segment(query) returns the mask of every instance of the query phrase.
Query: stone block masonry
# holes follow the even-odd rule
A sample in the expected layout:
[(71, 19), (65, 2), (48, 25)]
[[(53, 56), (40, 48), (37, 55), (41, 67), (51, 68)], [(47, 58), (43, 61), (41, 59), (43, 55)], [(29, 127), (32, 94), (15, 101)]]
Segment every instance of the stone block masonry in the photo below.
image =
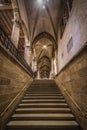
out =
[[(0, 120), (0, 125), (1, 123), (4, 123), (4, 120), (6, 120), (6, 116), (9, 117), (9, 115), (13, 108), (13, 107), (15, 107), (17, 102), (17, 100), (20, 100), (20, 99), (23, 93), (26, 89), (28, 87), (32, 80), (32, 77), (27, 73), (27, 71), (24, 70), (9, 54), (7, 54), (7, 52), (5, 52), (4, 50), (2, 51), (1, 47), (0, 47), (0, 116), (2, 117), (0, 118), (1, 120)], [(10, 108), (9, 110), (8, 109), (6, 110), (7, 107), (9, 106)], [(19, 93), (21, 94), (18, 97), (17, 96)], [(16, 102), (15, 102), (15, 100), (14, 100), (17, 97)], [(11, 104), (13, 102), (14, 105)], [(1, 120), (2, 120), (3, 122), (1, 122)], [(5, 112), (5, 110), (7, 111)], [(4, 114), (3, 112), (5, 112)], [(13, 100), (14, 100), (14, 103)], [(10, 106), (10, 105), (12, 105)], [(22, 92), (21, 91), (22, 91)]]
[(59, 73), (56, 78), (56, 82), (59, 86), (62, 91), (62, 92), (66, 98), (70, 106), (77, 117), (77, 119), (81, 125), (84, 130), (87, 130), (87, 45), (78, 56), (74, 59)]

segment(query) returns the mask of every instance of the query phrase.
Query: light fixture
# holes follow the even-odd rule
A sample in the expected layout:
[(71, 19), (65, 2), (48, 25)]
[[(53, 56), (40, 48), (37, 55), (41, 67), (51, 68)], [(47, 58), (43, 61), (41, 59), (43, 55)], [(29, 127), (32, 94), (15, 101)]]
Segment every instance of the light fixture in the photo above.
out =
[(46, 2), (48, 2), (48, 0), (38, 0), (38, 2), (39, 6), (43, 9), (45, 9)]
[(40, 4), (43, 4), (43, 0), (38, 0), (39, 5)]
[(47, 49), (47, 46), (45, 45), (42, 47), (45, 49)]
[(43, 9), (45, 9), (45, 5), (43, 5)]
[(38, 0), (38, 3), (41, 4), (47, 4), (45, 3), (50, 1), (49, 0)]

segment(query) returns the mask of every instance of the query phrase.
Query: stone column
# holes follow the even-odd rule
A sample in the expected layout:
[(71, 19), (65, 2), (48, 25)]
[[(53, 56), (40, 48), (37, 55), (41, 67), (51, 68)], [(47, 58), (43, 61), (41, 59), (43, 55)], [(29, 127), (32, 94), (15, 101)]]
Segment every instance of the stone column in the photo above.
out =
[(14, 17), (13, 22), (14, 22), (13, 27), (11, 38), (11, 39), (13, 43), (16, 47), (17, 48), (18, 48), (18, 44), (20, 33), (20, 25), (21, 21), (19, 12), (17, 0), (11, 0), (14, 13)]
[(34, 64), (34, 71), (37, 71), (37, 64), (36, 59), (35, 57)]
[(17, 48), (18, 48), (18, 44), (20, 33), (20, 23), (21, 23), (19, 11), (18, 6), (17, 0), (11, 0), (14, 14), (14, 16), (13, 23), (14, 21), (13, 28), (11, 38), (12, 41), (16, 47)]
[(29, 40), (26, 38), (25, 39), (25, 48), (24, 57), (27, 63), (30, 65), (31, 55), (31, 49)]
[(54, 59), (52, 57), (51, 65), (51, 69), (50, 78), (53, 78), (54, 76)]
[(59, 70), (58, 61), (58, 48), (56, 51), (56, 60), (57, 72), (57, 74)]
[(30, 64), (29, 57), (30, 53), (29, 50), (29, 46), (25, 46), (25, 48), (24, 57), (26, 61), (28, 64), (29, 65)]
[(34, 57), (32, 55), (32, 69), (34, 73)]
[(35, 48), (33, 49), (34, 57), (34, 71), (37, 71), (37, 65), (36, 54)]
[(11, 41), (12, 41), (16, 48), (18, 48), (18, 44), (20, 35), (20, 25), (15, 21), (14, 21), (12, 33), (11, 37)]
[(40, 74), (38, 69), (37, 74), (37, 79), (40, 79)]
[(54, 64), (54, 74), (56, 75), (58, 73), (57, 66), (58, 68), (57, 63), (57, 54), (56, 53), (58, 52), (55, 51)]
[(36, 59), (37, 58), (33, 57), (32, 62), (32, 69), (35, 73), (37, 70), (37, 64)]
[(56, 58), (54, 58), (54, 75), (58, 74), (57, 73), (56, 61)]
[(36, 56), (35, 49), (33, 47), (32, 54), (32, 69), (34, 72), (37, 71), (37, 67)]

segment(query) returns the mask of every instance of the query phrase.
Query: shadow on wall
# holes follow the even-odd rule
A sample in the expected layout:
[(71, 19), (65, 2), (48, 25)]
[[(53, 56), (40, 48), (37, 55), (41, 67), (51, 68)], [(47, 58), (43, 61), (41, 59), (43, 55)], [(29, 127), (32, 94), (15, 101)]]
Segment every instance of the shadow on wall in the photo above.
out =
[(1, 116), (0, 121), (0, 125), (2, 122), (2, 126), (5, 120), (6, 122), (6, 119), (12, 111), (13, 110), (13, 106), (15, 107), (17, 102), (19, 101), (24, 92), (31, 82), (32, 81), (32, 77), (19, 65), (18, 64), (11, 56), (6, 53), (7, 52), (2, 51), (1, 46), (0, 49), (0, 118)]
[(65, 97), (69, 104), (71, 108), (75, 114), (77, 118), (77, 119), (84, 130), (87, 130), (87, 46), (86, 46), (79, 55), (70, 62), (56, 77), (56, 82), (60, 88)]

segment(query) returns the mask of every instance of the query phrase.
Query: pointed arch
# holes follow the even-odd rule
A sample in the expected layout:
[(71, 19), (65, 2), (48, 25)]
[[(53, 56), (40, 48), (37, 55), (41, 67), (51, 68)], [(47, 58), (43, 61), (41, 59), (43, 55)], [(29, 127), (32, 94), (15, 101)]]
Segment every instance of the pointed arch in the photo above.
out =
[(45, 55), (44, 56), (39, 59), (38, 58), (38, 62), (39, 64), (41, 60), (46, 59), (50, 62), (48, 63), (51, 63), (50, 58)]
[(32, 43), (32, 45), (36, 44), (40, 39), (45, 38), (49, 39), (53, 44), (55, 49), (57, 46), (56, 42), (52, 35), (47, 32), (43, 32), (39, 34), (38, 34), (34, 39)]
[[(49, 57), (49, 56), (48, 52), (44, 49), (42, 49), (38, 57), (38, 60), (44, 56), (45, 56)], [(44, 52), (44, 55), (43, 54)]]

